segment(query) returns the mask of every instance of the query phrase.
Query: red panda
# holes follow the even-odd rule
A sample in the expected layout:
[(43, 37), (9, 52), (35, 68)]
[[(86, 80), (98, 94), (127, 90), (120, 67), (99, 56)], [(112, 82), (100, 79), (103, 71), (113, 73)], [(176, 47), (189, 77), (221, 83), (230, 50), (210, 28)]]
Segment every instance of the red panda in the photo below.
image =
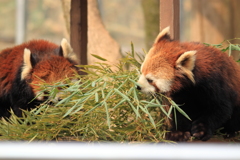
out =
[(53, 83), (71, 76), (78, 72), (76, 66), (77, 62), (76, 57), (70, 45), (65, 38), (63, 39), (60, 46), (50, 42), (43, 40), (33, 40), (14, 47), (6, 49), (0, 52), (0, 106), (0, 117), (9, 117), (10, 115), (9, 110), (12, 109), (17, 116), (22, 116), (22, 108), (24, 110), (33, 108), (43, 102), (44, 98), (40, 96), (34, 99), (38, 94), (40, 90), (37, 84), (41, 84), (43, 81), (47, 83)]
[(160, 32), (151, 48), (146, 56), (141, 68), (141, 74), (137, 84), (139, 84), (138, 88), (145, 93), (161, 93), (168, 96), (180, 106), (191, 119), (191, 121), (184, 117), (184, 116), (178, 112), (176, 118), (177, 124), (174, 124), (175, 120), (172, 120), (172, 127), (166, 135), (166, 139), (176, 141), (188, 141), (192, 136), (203, 141), (210, 139), (216, 130), (223, 127), (223, 131), (229, 136), (234, 136), (235, 132), (240, 130), (240, 69), (237, 63), (230, 57), (226, 54), (215, 48), (192, 42), (181, 42), (170, 39), (169, 26)]

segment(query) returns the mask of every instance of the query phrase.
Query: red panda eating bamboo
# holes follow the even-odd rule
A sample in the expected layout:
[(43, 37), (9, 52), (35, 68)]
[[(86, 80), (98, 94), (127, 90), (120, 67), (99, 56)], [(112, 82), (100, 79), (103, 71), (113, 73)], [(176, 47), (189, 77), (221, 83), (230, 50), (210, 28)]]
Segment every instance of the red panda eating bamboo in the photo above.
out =
[(170, 39), (169, 26), (160, 32), (151, 48), (146, 56), (141, 68), (141, 75), (138, 82), (139, 86), (138, 87), (143, 93), (161, 93), (169, 96), (175, 103), (179, 105), (191, 119), (191, 121), (178, 112), (176, 118), (177, 124), (175, 124), (175, 120), (172, 120), (172, 126), (170, 130), (166, 135), (166, 139), (177, 141), (188, 141), (192, 136), (203, 141), (210, 139), (216, 130), (223, 127), (223, 132), (230, 136), (234, 136), (235, 132), (240, 130), (240, 68), (233, 58), (213, 47), (206, 46), (200, 43), (188, 42), (184, 43)]
[(61, 80), (74, 75), (78, 71), (75, 65), (77, 64), (76, 56), (67, 40), (63, 39), (60, 46), (50, 42), (43, 40), (33, 40), (11, 48), (8, 48), (0, 52), (0, 117), (9, 117), (10, 115), (9, 110), (12, 109), (17, 116), (22, 116), (22, 109), (28, 109), (33, 108), (45, 100), (43, 96), (37, 96), (40, 91), (40, 86), (38, 85), (43, 82), (50, 83), (54, 83)]

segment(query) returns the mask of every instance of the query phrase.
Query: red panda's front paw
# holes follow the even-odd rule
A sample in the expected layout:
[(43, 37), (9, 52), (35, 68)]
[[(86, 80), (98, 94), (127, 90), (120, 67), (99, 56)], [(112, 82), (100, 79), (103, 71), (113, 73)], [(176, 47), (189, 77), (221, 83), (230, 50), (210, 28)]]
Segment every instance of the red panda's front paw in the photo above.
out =
[(205, 125), (203, 123), (199, 123), (195, 122), (196, 123), (193, 123), (191, 131), (192, 136), (200, 140), (205, 141), (209, 140), (210, 139), (212, 135), (212, 131)]
[(167, 140), (176, 141), (187, 141), (189, 140), (191, 136), (190, 132), (176, 131), (170, 131), (172, 132), (167, 132), (166, 134), (166, 138)]

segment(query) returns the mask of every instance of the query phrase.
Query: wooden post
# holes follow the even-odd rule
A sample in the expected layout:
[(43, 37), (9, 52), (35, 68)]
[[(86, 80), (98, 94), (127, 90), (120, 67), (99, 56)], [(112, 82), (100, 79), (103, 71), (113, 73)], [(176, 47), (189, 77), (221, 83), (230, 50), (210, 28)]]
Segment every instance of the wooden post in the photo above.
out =
[(87, 16), (87, 0), (71, 0), (70, 20), (70, 36), (71, 46), (72, 46), (74, 51), (77, 55), (79, 60), (79, 63), (82, 65), (86, 65), (87, 63), (87, 43), (88, 39), (87, 36), (88, 28), (87, 30), (88, 25)]
[(160, 0), (160, 30), (164, 29), (165, 27), (170, 26), (170, 30), (171, 38), (176, 39), (174, 40), (179, 40), (180, 38), (180, 9), (179, 4), (180, 4), (179, 0)]

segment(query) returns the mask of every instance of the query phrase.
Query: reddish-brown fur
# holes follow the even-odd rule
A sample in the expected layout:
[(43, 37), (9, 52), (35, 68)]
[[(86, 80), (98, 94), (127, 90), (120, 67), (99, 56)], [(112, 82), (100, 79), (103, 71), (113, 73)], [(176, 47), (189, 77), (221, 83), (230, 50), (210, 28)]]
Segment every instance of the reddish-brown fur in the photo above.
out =
[(25, 48), (26, 48), (30, 49), (33, 53), (38, 52), (44, 52), (44, 55), (46, 52), (46, 56), (55, 49), (59, 47), (59, 46), (53, 43), (47, 41), (39, 40), (34, 40), (29, 42), (28, 42), (15, 47), (6, 49), (1, 52), (0, 53), (0, 61), (1, 59), (0, 68), (0, 85), (1, 89), (0, 91), (0, 95), (1, 97), (4, 93), (9, 92), (12, 86), (14, 80), (16, 79), (17, 73), (19, 69), (22, 65), (23, 61), (23, 52)]
[[(173, 41), (169, 42), (164, 40), (159, 42), (159, 43), (154, 45), (156, 48), (156, 52), (160, 52), (164, 54), (160, 54), (162, 55), (172, 67), (173, 68), (175, 67), (175, 63), (179, 56), (186, 51), (195, 50), (197, 51), (197, 54), (195, 66), (202, 66), (200, 67), (195, 68), (194, 77), (206, 77), (211, 76), (211, 72), (221, 73), (224, 82), (229, 83), (229, 85), (237, 88), (235, 88), (239, 95), (240, 95), (240, 87), (238, 87), (240, 84), (240, 68), (238, 64), (233, 60), (233, 58), (215, 48), (211, 47), (204, 46), (203, 44), (197, 43), (190, 43), (188, 42), (182, 43), (178, 41)], [(180, 89), (183, 87), (181, 82), (177, 81), (176, 81), (173, 86), (172, 91), (175, 91)], [(155, 66), (148, 66), (147, 68), (150, 70), (154, 70)], [(152, 58), (154, 59), (158, 59), (156, 57), (160, 55), (155, 54), (157, 56)], [(181, 77), (184, 75), (178, 74), (177, 77)], [(226, 70), (222, 70), (222, 68), (230, 68)], [(204, 53), (208, 51), (208, 54)], [(170, 53), (175, 53), (173, 54), (168, 54)], [(239, 96), (239, 100), (240, 100), (240, 96)]]
[(145, 92), (159, 92), (167, 95), (171, 97), (173, 101), (181, 107), (183, 111), (185, 111), (192, 121), (189, 120), (181, 114), (177, 112), (177, 125), (173, 119), (171, 131), (167, 133), (166, 138), (175, 141), (188, 141), (191, 135), (204, 141), (210, 139), (215, 130), (222, 127), (224, 128), (223, 132), (231, 136), (235, 134), (235, 132), (240, 130), (240, 67), (233, 59), (226, 54), (215, 48), (206, 46), (202, 44), (189, 42), (183, 43), (176, 41), (170, 39), (167, 28), (160, 33), (145, 59), (141, 69), (142, 74), (138, 82), (140, 86), (138, 88)]
[[(43, 83), (54, 83), (58, 81), (72, 76), (78, 72), (75, 66), (77, 63), (73, 59), (63, 56), (62, 46), (57, 45), (53, 43), (43, 40), (33, 40), (26, 43), (10, 48), (4, 50), (0, 52), (0, 91), (0, 116), (9, 116), (8, 112), (11, 107), (18, 116), (22, 116), (19, 109), (26, 109), (34, 107), (35, 103), (34, 101), (31, 106), (28, 104), (36, 95), (39, 90), (39, 84)], [(23, 57), (24, 49), (30, 50), (31, 54), (31, 68), (24, 77), (21, 77), (24, 67)]]

